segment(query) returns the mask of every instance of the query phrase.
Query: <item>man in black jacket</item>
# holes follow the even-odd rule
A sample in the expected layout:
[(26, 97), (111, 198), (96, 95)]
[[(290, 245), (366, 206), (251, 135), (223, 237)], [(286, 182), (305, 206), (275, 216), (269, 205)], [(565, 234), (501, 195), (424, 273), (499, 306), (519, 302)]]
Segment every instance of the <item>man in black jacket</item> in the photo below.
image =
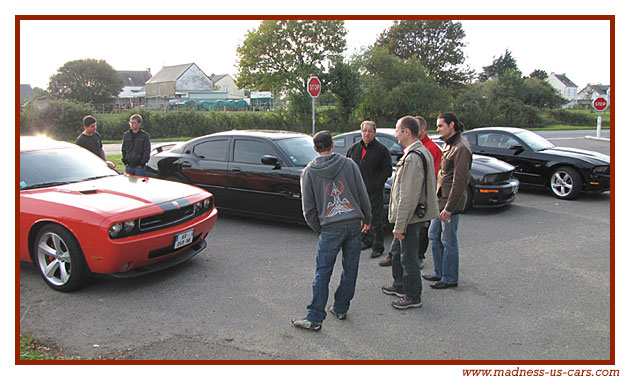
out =
[(364, 121), (361, 125), (361, 130), (362, 140), (352, 145), (347, 152), (347, 157), (351, 158), (358, 166), (369, 195), (371, 205), (372, 219), (372, 225), (370, 230), (363, 234), (363, 240), (362, 249), (372, 248), (371, 258), (379, 257), (384, 252), (383, 237), (383, 212), (384, 202), (383, 195), (384, 185), (386, 181), (392, 174), (392, 164), (390, 152), (386, 147), (375, 139), (376, 135), (376, 127), (374, 122), (370, 121)]
[(141, 129), (142, 121), (142, 117), (138, 114), (133, 114), (129, 120), (130, 130), (124, 133), (122, 147), (122, 161), (126, 166), (126, 173), (138, 176), (146, 176), (146, 165), (149, 159), (151, 147), (149, 134)]

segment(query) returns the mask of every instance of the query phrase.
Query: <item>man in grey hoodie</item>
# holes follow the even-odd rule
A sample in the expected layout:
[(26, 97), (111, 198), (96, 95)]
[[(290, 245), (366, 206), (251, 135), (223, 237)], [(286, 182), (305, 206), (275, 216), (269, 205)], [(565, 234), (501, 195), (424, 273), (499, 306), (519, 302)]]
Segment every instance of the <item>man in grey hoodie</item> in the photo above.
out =
[(361, 248), (361, 232), (369, 231), (371, 222), (371, 207), (369, 197), (358, 167), (352, 160), (333, 152), (333, 143), (331, 134), (327, 131), (320, 131), (313, 137), (314, 149), (320, 154), (308, 164), (301, 176), (301, 187), (303, 215), (310, 228), (319, 233), (315, 279), (313, 283), (313, 298), (307, 307), (307, 314), (305, 318), (291, 321), (294, 326), (319, 331), (326, 316), (325, 308), (328, 298), (329, 283), (339, 249), (342, 250), (342, 265), (343, 269), (340, 283), (334, 295), (334, 304), (328, 308), (328, 312), (341, 320), (345, 318), (355, 291)]

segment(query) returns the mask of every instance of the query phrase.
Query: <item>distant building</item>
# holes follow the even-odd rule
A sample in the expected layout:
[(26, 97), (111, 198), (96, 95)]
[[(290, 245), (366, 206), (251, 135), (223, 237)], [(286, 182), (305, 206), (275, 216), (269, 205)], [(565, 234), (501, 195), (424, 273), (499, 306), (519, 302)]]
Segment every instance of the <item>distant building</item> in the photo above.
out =
[(559, 91), (560, 95), (567, 101), (563, 108), (570, 108), (574, 107), (577, 103), (578, 97), (578, 86), (574, 83), (567, 77), (565, 73), (561, 74), (557, 74), (551, 71), (547, 80), (555, 89)]
[(610, 102), (610, 85), (592, 84), (588, 84), (586, 87), (579, 91), (578, 96), (578, 103), (580, 108), (592, 109), (592, 101), (597, 98), (602, 97), (606, 99)]
[(116, 105), (120, 108), (133, 108), (145, 104), (145, 84), (152, 76), (149, 68), (145, 71), (116, 71), (124, 81), (124, 86), (116, 101)]
[(165, 108), (169, 106), (169, 100), (180, 99), (217, 99), (217, 96), (227, 96), (227, 94), (218, 94), (214, 91), (212, 80), (194, 63), (171, 66), (165, 66), (145, 84), (147, 107), (152, 109)]
[(227, 93), (227, 100), (239, 100), (245, 98), (245, 91), (238, 88), (236, 84), (234, 79), (228, 74), (222, 74), (218, 75), (212, 74), (210, 77), (213, 83), (215, 92), (216, 91)]

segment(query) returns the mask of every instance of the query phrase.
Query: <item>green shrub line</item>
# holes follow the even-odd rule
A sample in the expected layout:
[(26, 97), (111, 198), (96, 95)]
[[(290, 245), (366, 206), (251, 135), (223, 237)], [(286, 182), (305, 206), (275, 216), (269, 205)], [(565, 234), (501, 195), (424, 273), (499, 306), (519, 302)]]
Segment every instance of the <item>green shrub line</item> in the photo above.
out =
[[(105, 142), (119, 142), (122, 138), (123, 133), (129, 129), (128, 122), (129, 116), (137, 112), (143, 116), (143, 128), (151, 135), (152, 141), (186, 140), (180, 136), (200, 136), (216, 132), (236, 129), (241, 130), (254, 129), (261, 130), (287, 130), (310, 134), (312, 130), (312, 122), (311, 115), (298, 115), (285, 110), (278, 110), (263, 112), (240, 111), (236, 112), (181, 110), (168, 111), (137, 109), (121, 113), (97, 113), (91, 106), (62, 100), (55, 100), (40, 108), (33, 104), (28, 104), (20, 114), (20, 135), (44, 134), (59, 140), (74, 141), (83, 130), (82, 119), (85, 115), (92, 114), (98, 120), (98, 131)], [(539, 128), (543, 130), (554, 129), (587, 129), (596, 127), (597, 115), (596, 111), (554, 109), (543, 111), (528, 108), (528, 117), (521, 113), (522, 119), (514, 115), (504, 119), (514, 121), (501, 125), (523, 127), (530, 129)], [(363, 118), (355, 114), (350, 120), (342, 118), (336, 107), (321, 107), (316, 109), (316, 130), (329, 130), (334, 134), (357, 130)], [(394, 128), (396, 120), (375, 120), (378, 128)], [(610, 115), (608, 110), (602, 114), (602, 127), (610, 127)], [(426, 117), (429, 126), (435, 125), (435, 117)], [(470, 115), (462, 114), (459, 119), (465, 120)], [(536, 120), (524, 125), (524, 120)], [(470, 127), (476, 123), (465, 123)]]

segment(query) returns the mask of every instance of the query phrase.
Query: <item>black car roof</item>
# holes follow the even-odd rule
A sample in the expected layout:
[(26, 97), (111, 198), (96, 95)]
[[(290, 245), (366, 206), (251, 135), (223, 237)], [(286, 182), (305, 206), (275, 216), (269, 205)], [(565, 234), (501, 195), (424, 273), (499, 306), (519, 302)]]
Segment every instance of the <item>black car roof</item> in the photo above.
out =
[(485, 131), (501, 131), (506, 132), (517, 133), (525, 130), (525, 129), (514, 127), (483, 127), (481, 128), (476, 128), (472, 130), (464, 132), (464, 133), (471, 132), (476, 131), (474, 132)]

